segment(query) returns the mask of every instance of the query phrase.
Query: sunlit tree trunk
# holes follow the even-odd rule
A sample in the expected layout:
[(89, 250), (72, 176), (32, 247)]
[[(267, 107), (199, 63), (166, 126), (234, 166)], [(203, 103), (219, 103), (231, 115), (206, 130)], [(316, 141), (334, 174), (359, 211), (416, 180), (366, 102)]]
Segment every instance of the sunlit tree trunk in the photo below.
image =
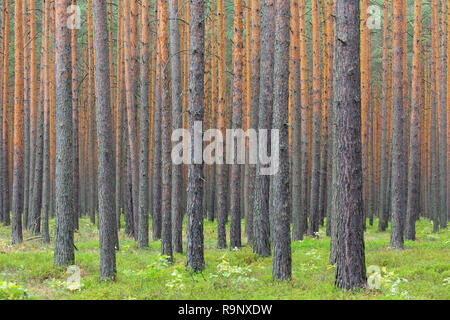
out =
[(412, 89), (410, 123), (410, 148), (408, 180), (407, 215), (405, 230), (405, 238), (411, 240), (415, 240), (415, 222), (419, 214), (419, 160), (420, 156), (419, 151), (419, 114), (421, 98), (420, 81), (421, 45), (422, 5), (422, 0), (415, 0), (414, 5), (414, 28), (413, 51)]
[(24, 73), (23, 66), (24, 59), (23, 50), (24, 46), (23, 43), (23, 24), (20, 22), (23, 12), (24, 1), (19, 1), (15, 3), (15, 12), (14, 16), (16, 21), (14, 25), (15, 41), (15, 53), (14, 57), (15, 65), (14, 75), (15, 77), (14, 100), (14, 127), (13, 158), (13, 181), (12, 226), (12, 243), (17, 244), (21, 243), (23, 239), (22, 232), (23, 189), (24, 183), (24, 109), (23, 100), (24, 96), (23, 87), (23, 77)]

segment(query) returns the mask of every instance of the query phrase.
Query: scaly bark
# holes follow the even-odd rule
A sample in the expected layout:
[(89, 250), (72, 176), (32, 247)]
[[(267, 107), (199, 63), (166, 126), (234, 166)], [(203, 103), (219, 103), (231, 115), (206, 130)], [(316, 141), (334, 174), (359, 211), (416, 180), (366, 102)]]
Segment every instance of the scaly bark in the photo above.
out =
[(105, 1), (93, 1), (93, 15), (95, 36), (94, 47), (95, 45), (96, 77), (97, 118), (98, 154), (98, 171), (99, 229), (100, 251), (100, 278), (103, 279), (115, 280), (116, 272), (116, 266), (115, 245), (117, 236), (114, 216), (115, 210), (114, 194), (115, 186), (113, 140), (113, 124), (111, 108), (110, 87), (110, 70), (107, 25), (107, 10)]
[[(204, 34), (205, 27), (204, 12), (204, 1), (200, 0), (191, 0), (190, 7), (190, 54), (189, 77), (189, 108), (190, 112), (189, 117), (189, 132), (192, 139), (190, 148), (194, 148), (194, 142), (197, 138), (194, 137), (194, 130), (195, 122), (203, 122), (204, 116)], [(195, 272), (199, 272), (203, 270), (205, 265), (204, 258), (203, 222), (202, 199), (203, 194), (202, 190), (203, 186), (203, 163), (202, 159), (192, 159), (193, 163), (189, 165), (188, 182), (187, 217), (188, 221), (186, 263), (187, 267)]]
[(278, 130), (280, 135), (279, 139), (280, 143), (279, 148), (280, 155), (279, 160), (279, 170), (274, 177), (274, 195), (276, 218), (275, 237), (272, 275), (275, 280), (290, 280), (292, 271), (291, 244), (289, 209), (290, 194), (289, 185), (289, 128), (288, 124), (289, 118), (288, 106), (289, 92), (289, 60), (290, 30), (289, 26), (290, 16), (290, 0), (277, 0), (275, 56), (274, 77), (274, 110), (273, 129)]
[(336, 1), (335, 14), (335, 25), (334, 102), (334, 117), (336, 122), (337, 148), (337, 179), (339, 186), (337, 193), (337, 223), (338, 235), (337, 239), (336, 286), (343, 289), (363, 288), (366, 284), (366, 278), (364, 248), (364, 240), (362, 220), (363, 216), (362, 191), (361, 134), (361, 95), (359, 58), (360, 52), (360, 17), (358, 0)]
[(71, 80), (72, 69), (71, 66), (71, 51), (70, 30), (67, 26), (67, 21), (68, 17), (67, 8), (71, 4), (71, 0), (56, 0), (55, 10), (55, 60), (56, 68), (55, 73), (56, 89), (55, 87), (56, 101), (55, 109), (56, 115), (56, 151), (55, 192), (56, 208), (54, 266), (64, 266), (73, 264), (75, 259), (74, 250), (74, 234), (73, 189), (73, 164), (72, 131), (72, 113)]

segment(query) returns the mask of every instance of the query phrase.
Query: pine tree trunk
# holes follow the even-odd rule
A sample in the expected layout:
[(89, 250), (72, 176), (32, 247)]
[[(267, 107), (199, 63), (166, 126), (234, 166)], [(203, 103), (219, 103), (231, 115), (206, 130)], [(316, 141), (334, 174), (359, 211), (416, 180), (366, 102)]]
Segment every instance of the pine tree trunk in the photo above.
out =
[[(273, 76), (274, 66), (274, 46), (275, 40), (273, 36), (275, 32), (275, 2), (272, 0), (264, 1), (262, 16), (260, 75), (259, 113), (258, 118), (258, 129), (270, 129), (272, 125), (273, 92), (274, 82)], [(270, 243), (270, 221), (269, 217), (270, 183), (270, 176), (261, 174), (260, 169), (262, 165), (258, 162), (256, 170), (255, 195), (254, 212), (254, 244), (253, 251), (258, 254), (264, 257), (270, 256), (271, 252)], [(267, 146), (265, 151), (269, 154), (271, 145), (271, 141), (269, 133), (267, 133)]]
[(166, 66), (169, 62), (169, 44), (168, 31), (169, 27), (168, 20), (168, 0), (160, 0), (159, 4), (160, 14), (160, 20), (158, 24), (158, 40), (160, 48), (162, 70), (161, 71), (161, 139), (162, 179), (162, 197), (161, 201), (162, 229), (161, 254), (167, 256), (169, 261), (173, 261), (172, 246), (172, 230), (171, 207), (171, 127), (171, 106), (169, 92), (169, 70)]
[(95, 49), (96, 73), (97, 121), (98, 151), (98, 172), (99, 228), (100, 250), (100, 279), (106, 279), (115, 280), (116, 270), (116, 258), (115, 253), (116, 234), (115, 217), (114, 219), (115, 208), (114, 195), (115, 189), (113, 127), (110, 92), (110, 71), (108, 37), (107, 26), (107, 11), (106, 2), (102, 1), (93, 1), (93, 10), (94, 30), (96, 35), (94, 43)]
[[(243, 98), (242, 78), (243, 42), (242, 38), (243, 26), (243, 7), (242, 0), (234, 0), (233, 57), (232, 107), (233, 113), (232, 125), (233, 129), (242, 129), (242, 104)], [(230, 198), (231, 204), (230, 212), (231, 216), (230, 227), (230, 249), (234, 249), (236, 247), (241, 247), (241, 166), (237, 160), (239, 151), (235, 153), (235, 149), (231, 150), (227, 150), (234, 154), (233, 158), (235, 162), (231, 167), (231, 182), (230, 186), (231, 190)]]
[(320, 48), (320, 36), (319, 13), (319, 7), (318, 0), (313, 0), (312, 4), (313, 6), (312, 12), (313, 14), (312, 22), (313, 26), (313, 108), (313, 134), (312, 157), (312, 166), (311, 189), (308, 234), (310, 236), (315, 236), (319, 229), (319, 214), (318, 210), (319, 204), (320, 168), (320, 143), (321, 113), (321, 95)]
[[(199, 138), (194, 136), (194, 128), (197, 122), (203, 122), (204, 116), (204, 34), (205, 27), (204, 10), (204, 1), (200, 0), (191, 0), (190, 7), (190, 54), (189, 77), (189, 131), (191, 138), (191, 143), (190, 148), (194, 148), (195, 141)], [(194, 156), (192, 162), (189, 166), (188, 183), (187, 216), (188, 221), (186, 263), (187, 267), (195, 272), (199, 272), (203, 270), (205, 265), (204, 259), (203, 220), (202, 202), (203, 190), (203, 161)]]
[(279, 130), (279, 149), (280, 153), (279, 160), (279, 171), (273, 176), (274, 182), (273, 194), (275, 205), (276, 218), (273, 265), (272, 275), (275, 280), (289, 280), (291, 277), (291, 243), (289, 209), (290, 194), (289, 186), (290, 182), (289, 171), (289, 128), (288, 124), (289, 120), (288, 102), (289, 96), (289, 62), (290, 30), (289, 26), (290, 16), (290, 0), (277, 0), (275, 56), (274, 77), (274, 109), (273, 130)]
[(140, 145), (139, 176), (139, 212), (138, 239), (138, 247), (148, 247), (148, 240), (149, 227), (148, 223), (149, 201), (148, 197), (149, 193), (149, 179), (148, 175), (149, 165), (149, 114), (148, 110), (149, 106), (149, 64), (151, 56), (150, 53), (150, 40), (149, 1), (143, 0), (141, 6), (141, 52), (140, 57), (141, 61), (140, 76), (141, 89), (140, 100)]
[(389, 34), (389, 0), (384, 0), (383, 46), (382, 67), (382, 96), (381, 141), (381, 167), (380, 169), (381, 173), (379, 199), (379, 220), (378, 231), (385, 231), (388, 223), (388, 212), (386, 209), (386, 205), (389, 201), (386, 196), (386, 193), (388, 181), (388, 160), (387, 156), (388, 152), (387, 138), (388, 134), (388, 120), (387, 116), (389, 99), (388, 79), (389, 75), (389, 50), (388, 46)]
[(15, 78), (14, 101), (14, 128), (13, 151), (13, 168), (12, 223), (12, 243), (17, 244), (21, 243), (23, 239), (22, 232), (23, 191), (24, 181), (24, 110), (23, 99), (24, 95), (23, 88), (23, 77), (24, 73), (23, 64), (24, 60), (23, 53), (23, 24), (19, 22), (20, 18), (23, 13), (23, 1), (19, 1), (15, 3), (15, 19), (20, 23), (15, 23), (15, 51), (15, 70), (14, 74)]
[[(79, 166), (78, 129), (78, 77), (77, 40), (77, 29), (73, 28), (71, 31), (72, 61), (72, 112), (73, 134), (73, 187), (74, 195), (73, 193), (74, 213), (74, 226), (75, 230), (78, 230), (79, 226), (80, 206), (79, 203)], [(77, 4), (76, 0), (72, 0), (72, 6)]]
[(419, 121), (420, 99), (421, 92), (420, 87), (420, 73), (421, 53), (421, 30), (422, 8), (422, 0), (415, 0), (414, 5), (414, 29), (413, 52), (412, 88), (410, 123), (410, 154), (409, 159), (407, 213), (405, 231), (405, 238), (409, 240), (415, 240), (415, 223), (416, 219), (419, 215), (419, 163), (420, 159), (419, 148)]
[(75, 259), (74, 252), (74, 230), (73, 226), (74, 222), (73, 201), (73, 165), (72, 132), (72, 97), (71, 76), (72, 72), (71, 65), (71, 47), (70, 30), (67, 26), (67, 21), (68, 17), (67, 8), (71, 4), (71, 0), (57, 0), (55, 7), (55, 68), (55, 85), (56, 103), (55, 107), (56, 119), (56, 157), (55, 186), (56, 210), (54, 264), (57, 266), (63, 266), (73, 264)]
[[(172, 118), (172, 130), (183, 128), (182, 119), (182, 101), (181, 78), (180, 53), (180, 39), (178, 19), (178, 0), (169, 0), (169, 15), (170, 33), (169, 31), (170, 41), (171, 68)], [(172, 195), (171, 199), (172, 221), (172, 241), (174, 252), (182, 253), (183, 249), (182, 233), (183, 209), (182, 197), (180, 196), (183, 192), (183, 166), (172, 164)]]
[(403, 72), (402, 64), (403, 58), (403, 41), (402, 26), (403, 20), (402, 5), (401, 1), (393, 3), (393, 31), (394, 35), (393, 40), (393, 57), (392, 61), (393, 67), (393, 129), (392, 143), (393, 145), (392, 156), (392, 173), (391, 200), (392, 216), (391, 239), (390, 244), (392, 248), (403, 249), (403, 227), (402, 223), (405, 212), (404, 202), (406, 190), (404, 190), (402, 180), (405, 173), (406, 165), (403, 153), (403, 105), (403, 88), (402, 84)]
[(334, 89), (334, 116), (336, 124), (336, 154), (338, 167), (336, 177), (339, 187), (337, 191), (337, 227), (338, 231), (337, 242), (336, 277), (336, 286), (343, 289), (364, 288), (366, 283), (363, 226), (362, 221), (363, 215), (362, 192), (361, 135), (361, 95), (359, 58), (360, 52), (360, 16), (358, 0), (336, 1), (335, 14), (335, 34), (334, 81), (336, 85)]
[[(217, 124), (218, 130), (221, 130), (222, 134), (225, 134), (225, 107), (226, 85), (226, 39), (225, 35), (226, 31), (226, 25), (224, 0), (218, 0), (218, 40), (219, 44), (218, 49), (219, 62), (218, 69), (218, 101)], [(217, 176), (217, 184), (216, 188), (217, 192), (217, 211), (218, 233), (218, 241), (217, 248), (222, 249), (227, 247), (226, 238), (226, 225), (225, 227), (227, 216), (227, 166), (221, 163), (216, 164)]]

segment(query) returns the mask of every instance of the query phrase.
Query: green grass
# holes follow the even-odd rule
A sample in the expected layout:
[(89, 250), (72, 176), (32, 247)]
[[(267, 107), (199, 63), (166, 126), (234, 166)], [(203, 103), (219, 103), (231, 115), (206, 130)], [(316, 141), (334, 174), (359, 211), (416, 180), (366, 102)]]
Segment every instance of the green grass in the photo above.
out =
[[(76, 254), (76, 264), (81, 270), (81, 290), (70, 291), (65, 282), (69, 276), (65, 268), (53, 268), (53, 245), (43, 245), (40, 240), (24, 232), (24, 244), (11, 246), (11, 227), (0, 226), (0, 299), (222, 299), (450, 299), (450, 233), (448, 229), (432, 234), (432, 223), (426, 219), (417, 222), (417, 242), (405, 241), (405, 250), (393, 250), (389, 248), (389, 232), (377, 233), (377, 221), (365, 232), (366, 266), (378, 266), (381, 273), (380, 289), (352, 292), (337, 290), (334, 286), (334, 267), (329, 265), (329, 239), (321, 227), (319, 239), (306, 238), (303, 242), (292, 243), (292, 282), (273, 282), (271, 274), (272, 258), (262, 258), (252, 253), (251, 247), (246, 245), (238, 250), (218, 250), (216, 246), (217, 224), (205, 221), (205, 254), (206, 268), (202, 274), (193, 274), (185, 270), (185, 254), (175, 254), (174, 263), (169, 266), (160, 255), (160, 242), (151, 242), (149, 249), (138, 249), (135, 241), (127, 237), (120, 231), (121, 249), (117, 254), (117, 282), (99, 281), (99, 261), (98, 230), (84, 218), (80, 222), (80, 230), (75, 234)], [(51, 220), (51, 232), (55, 225)]]

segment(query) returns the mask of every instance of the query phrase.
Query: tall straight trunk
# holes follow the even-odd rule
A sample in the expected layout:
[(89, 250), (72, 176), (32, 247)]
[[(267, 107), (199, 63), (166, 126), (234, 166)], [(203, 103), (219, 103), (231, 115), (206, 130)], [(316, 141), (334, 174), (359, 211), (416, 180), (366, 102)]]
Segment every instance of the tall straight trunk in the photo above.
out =
[(88, 196), (89, 200), (89, 214), (91, 223), (95, 225), (96, 201), (95, 202), (96, 197), (95, 178), (96, 174), (95, 165), (95, 123), (95, 90), (94, 60), (93, 35), (92, 8), (92, 0), (88, 0), (88, 4), (87, 6), (88, 10), (87, 14), (88, 28), (88, 63), (89, 67), (88, 82), (88, 101), (89, 111), (88, 120), (89, 118), (88, 127), (89, 136), (88, 141), (88, 149), (89, 147), (88, 156), (89, 178), (89, 192)]
[[(1, 76), (3, 73), (3, 54), (0, 58), (0, 135), (2, 134), (3, 128), (3, 76)], [(5, 12), (4, 8), (6, 3), (0, 4), (0, 51), (3, 52), (4, 43), (3, 41), (4, 37), (4, 33), (5, 27), (4, 29)], [(3, 155), (2, 157), (3, 149), (3, 143), (1, 140), (0, 145), (0, 192), (2, 191), (3, 183), (3, 174), (2, 169)], [(0, 195), (0, 223), (4, 222), (3, 221), (3, 195)]]
[(75, 259), (74, 252), (74, 238), (73, 185), (73, 160), (72, 137), (72, 117), (71, 76), (72, 72), (71, 65), (71, 47), (70, 30), (67, 26), (67, 18), (68, 20), (67, 7), (71, 5), (71, 0), (57, 0), (55, 7), (55, 62), (56, 66), (55, 73), (56, 89), (55, 87), (56, 101), (55, 109), (56, 115), (56, 158), (55, 185), (56, 207), (55, 238), (54, 263), (57, 266), (63, 266), (73, 264)]
[(14, 113), (13, 165), (13, 188), (12, 221), (12, 243), (17, 244), (21, 243), (23, 239), (22, 232), (23, 189), (24, 183), (24, 109), (23, 100), (24, 96), (23, 87), (23, 77), (24, 73), (23, 66), (23, 47), (23, 26), (20, 22), (23, 12), (23, 1), (18, 1), (15, 5), (15, 20), (20, 23), (15, 23), (15, 66)]
[(408, 173), (408, 187), (407, 210), (407, 214), (405, 230), (405, 238), (411, 240), (415, 240), (415, 222), (419, 214), (419, 163), (420, 155), (418, 145), (419, 147), (419, 113), (421, 98), (420, 81), (421, 45), (422, 7), (422, 0), (415, 0), (414, 5), (414, 28), (413, 51), (412, 89), (410, 121), (410, 151)]
[[(3, 129), (1, 133), (3, 141), (2, 149), (2, 169), (1, 167), (3, 179), (3, 185), (1, 190), (2, 194), (2, 212), (3, 222), (5, 226), (9, 226), (11, 222), (10, 219), (10, 207), (9, 190), (10, 186), (9, 173), (9, 139), (8, 128), (10, 128), (10, 123), (8, 123), (8, 113), (10, 109), (9, 91), (9, 50), (5, 50), (5, 54), (3, 56), (3, 90), (2, 94), (3, 98), (3, 111), (2, 115), (3, 119), (2, 124)], [(10, 0), (5, 1), (5, 14), (4, 12), (5, 19), (4, 26), (5, 24), (4, 33), (4, 48), (9, 48), (10, 44)]]
[[(226, 83), (226, 25), (224, 0), (217, 0), (218, 6), (218, 54), (219, 58), (218, 63), (218, 98), (217, 127), (224, 135), (225, 131), (225, 115)], [(218, 242), (217, 246), (219, 249), (226, 248), (226, 228), (227, 206), (227, 168), (225, 164), (221, 163), (217, 163), (216, 169), (217, 171), (217, 184), (216, 188), (217, 192), (217, 210), (218, 232)]]
[[(273, 76), (274, 68), (274, 46), (275, 40), (273, 36), (275, 32), (275, 2), (271, 0), (264, 1), (262, 12), (261, 50), (260, 71), (260, 87), (259, 104), (258, 129), (270, 129), (272, 125), (273, 94), (274, 82)], [(254, 244), (253, 251), (258, 254), (264, 257), (270, 256), (271, 252), (270, 243), (270, 234), (269, 203), (270, 176), (260, 174), (261, 164), (258, 162), (256, 170), (255, 194), (254, 213)], [(270, 153), (271, 141), (268, 135), (266, 148), (265, 152)]]
[[(40, 74), (39, 101), (37, 101), (38, 106), (37, 119), (34, 130), (32, 127), (31, 131), (35, 130), (36, 134), (32, 144), (34, 144), (34, 150), (32, 153), (32, 162), (31, 169), (32, 179), (30, 210), (30, 218), (29, 229), (35, 234), (39, 234), (41, 230), (42, 193), (43, 171), (43, 143), (44, 129), (43, 125), (44, 119), (45, 89), (45, 83), (47, 63), (47, 32), (46, 21), (47, 11), (44, 7), (42, 19), (42, 42)], [(35, 136), (32, 132), (31, 137)]]
[[(243, 5), (242, 0), (234, 0), (233, 57), (233, 72), (232, 95), (232, 102), (233, 114), (232, 125), (233, 129), (242, 129), (242, 113), (243, 91), (242, 79), (243, 57), (243, 42), (242, 38), (243, 28)], [(236, 163), (231, 165), (231, 192), (230, 196), (231, 204), (230, 212), (231, 216), (230, 227), (230, 249), (234, 249), (236, 247), (241, 247), (241, 201), (241, 166), (237, 160), (237, 152), (233, 149), (228, 151), (235, 155), (234, 160)]]
[(403, 58), (403, 42), (402, 25), (403, 21), (402, 2), (398, 1), (393, 3), (393, 57), (392, 61), (393, 67), (393, 130), (392, 142), (393, 146), (392, 155), (392, 169), (391, 204), (392, 216), (391, 221), (392, 225), (391, 230), (391, 239), (390, 244), (392, 248), (403, 249), (403, 227), (402, 223), (405, 212), (404, 200), (406, 196), (406, 190), (404, 190), (402, 180), (405, 173), (406, 165), (403, 155), (403, 107), (403, 88), (402, 84), (403, 72), (402, 64)]
[[(24, 52), (24, 62), (23, 66), (24, 70), (24, 97), (23, 101), (24, 105), (24, 161), (23, 202), (23, 227), (28, 230), (29, 212), (29, 191), (30, 169), (30, 52), (31, 46), (28, 45), (23, 48)], [(24, 0), (22, 18), (24, 43), (30, 43), (30, 35), (29, 31), (30, 25), (27, 18), (29, 2)]]
[[(439, 145), (437, 128), (438, 124), (438, 113), (440, 102), (439, 94), (440, 86), (440, 78), (439, 45), (439, 41), (437, 36), (432, 37), (431, 56), (431, 79), (432, 83), (431, 106), (431, 167), (431, 205), (433, 225), (433, 232), (439, 232), (439, 207), (440, 203), (439, 196), (439, 182), (438, 145)], [(431, 22), (431, 34), (435, 35), (439, 34), (439, 2), (435, 0), (432, 1)]]
[[(211, 9), (210, 18), (211, 16), (210, 31), (211, 35), (210, 42), (210, 50), (212, 53), (212, 55), (206, 59), (210, 62), (211, 77), (210, 104), (210, 128), (216, 128), (217, 118), (216, 119), (217, 97), (217, 58), (215, 55), (217, 46), (216, 33), (216, 8), (215, 1), (211, 1)], [(216, 185), (216, 164), (214, 163), (209, 166), (209, 175), (207, 191), (208, 190), (207, 206), (208, 220), (212, 222), (214, 221), (216, 215), (215, 211)]]
[[(169, 0), (169, 6), (170, 28), (169, 33), (170, 39), (171, 71), (171, 85), (172, 121), (172, 130), (180, 129), (183, 127), (182, 118), (182, 91), (181, 84), (180, 47), (180, 39), (178, 19), (178, 0)], [(172, 227), (172, 243), (174, 251), (180, 253), (183, 251), (182, 236), (183, 207), (183, 197), (181, 196), (183, 192), (183, 165), (176, 165), (172, 163), (172, 189), (171, 193)]]
[(98, 185), (99, 207), (99, 228), (100, 250), (100, 279), (106, 279), (115, 280), (116, 270), (115, 241), (116, 243), (116, 228), (114, 215), (115, 211), (114, 193), (115, 189), (114, 161), (113, 142), (113, 124), (111, 108), (110, 89), (110, 71), (107, 24), (107, 13), (106, 2), (102, 1), (93, 1), (93, 10), (94, 30), (96, 35), (94, 43), (95, 48), (96, 74), (97, 119), (98, 153)]
[(168, 20), (168, 0), (159, 0), (160, 20), (158, 24), (158, 40), (160, 48), (162, 70), (161, 71), (161, 151), (162, 171), (161, 169), (162, 183), (161, 216), (162, 216), (161, 254), (167, 256), (169, 261), (173, 261), (172, 238), (171, 198), (171, 127), (171, 106), (169, 92), (169, 68), (167, 66), (169, 62), (169, 39), (168, 31), (169, 27)]
[(291, 86), (292, 88), (292, 110), (293, 114), (292, 119), (292, 212), (292, 224), (293, 232), (292, 236), (294, 241), (299, 240), (301, 232), (300, 230), (301, 224), (301, 168), (301, 100), (301, 79), (299, 37), (299, 0), (293, 0), (291, 3), (291, 22), (292, 34), (291, 39), (292, 61)]
[[(448, 192), (444, 195), (446, 198), (446, 212), (444, 212), (447, 216), (447, 220), (450, 215), (449, 209), (450, 189), (448, 185), (450, 182), (450, 175), (448, 171), (449, 164), (450, 158), (448, 152), (450, 150), (446, 144), (445, 155), (446, 162), (444, 165), (446, 166), (445, 170), (445, 174), (442, 179), (446, 179), (446, 192)], [(448, 44), (450, 40), (450, 28), (448, 24), (450, 23), (450, 8), (448, 8), (447, 11), (448, 16), (447, 17), (447, 64), (450, 60), (450, 45)], [(445, 117), (445, 122), (446, 127), (445, 131), (445, 137), (444, 141), (448, 141), (449, 131), (448, 123), (450, 122), (449, 115), (450, 117), (450, 112), (446, 112), (441, 115)], [(449, 95), (450, 89), (450, 69), (447, 65), (447, 105), (449, 105), (450, 93)]]
[[(153, 241), (161, 238), (162, 219), (161, 218), (161, 186), (162, 182), (161, 169), (161, 156), (162, 154), (161, 143), (161, 90), (160, 81), (162, 69), (161, 64), (160, 46), (158, 41), (156, 41), (156, 68), (155, 87), (153, 133), (153, 165), (152, 186), (153, 196), (152, 215), (153, 219), (152, 223), (153, 231)], [(155, 5), (155, 16), (157, 20), (156, 26), (158, 25), (160, 18), (160, 10), (158, 5)], [(157, 37), (159, 31), (157, 28)]]
[(49, 109), (50, 99), (49, 95), (50, 79), (50, 34), (50, 6), (49, 2), (45, 2), (44, 17), (45, 17), (44, 28), (45, 44), (44, 49), (43, 64), (45, 69), (44, 72), (44, 83), (43, 116), (44, 119), (43, 124), (43, 169), (42, 192), (42, 240), (45, 244), (50, 242), (49, 227), (50, 188), (50, 114)]
[(10, 16), (10, 1), (8, 0), (3, 2), (2, 11), (3, 12), (2, 17), (2, 45), (4, 54), (2, 56), (2, 60), (0, 60), (2, 72), (0, 75), (1, 79), (1, 85), (2, 89), (0, 99), (0, 136), (2, 140), (0, 143), (0, 216), (0, 222), (3, 222), (5, 226), (9, 225), (9, 210), (5, 207), (6, 197), (5, 191), (8, 185), (7, 176), (5, 173), (6, 161), (6, 141), (4, 133), (6, 129), (4, 125), (6, 111), (8, 108), (9, 78), (9, 50), (6, 49), (9, 48)]
[(334, 210), (332, 210), (332, 203), (334, 188), (333, 178), (336, 178), (333, 174), (335, 157), (334, 155), (335, 135), (333, 101), (334, 100), (333, 93), (333, 62), (334, 56), (333, 52), (334, 46), (333, 47), (334, 39), (334, 12), (333, 14), (334, 5), (332, 1), (328, 1), (327, 8), (327, 32), (328, 36), (327, 39), (327, 53), (328, 59), (327, 68), (328, 66), (327, 75), (327, 94), (328, 116), (327, 123), (328, 129), (327, 146), (328, 150), (327, 161), (327, 171), (326, 210), (327, 223), (326, 226), (326, 235), (331, 236), (331, 233), (333, 221)]
[(370, 91), (369, 58), (370, 54), (369, 43), (368, 13), (369, 0), (361, 0), (361, 24), (360, 28), (361, 36), (361, 54), (360, 58), (361, 62), (360, 66), (361, 70), (361, 106), (362, 110), (361, 115), (362, 120), (361, 127), (362, 153), (363, 186), (363, 208), (364, 216), (363, 223), (365, 229), (366, 227), (366, 221), (368, 209), (369, 179), (369, 130), (368, 130), (370, 123), (368, 116), (369, 115), (370, 101)]
[(381, 173), (379, 199), (379, 220), (378, 231), (385, 231), (388, 223), (388, 212), (386, 209), (386, 203), (389, 201), (386, 196), (386, 193), (388, 181), (388, 160), (387, 156), (388, 152), (387, 147), (388, 125), (387, 112), (389, 100), (388, 77), (389, 79), (389, 50), (388, 46), (389, 34), (389, 0), (384, 0), (384, 16), (383, 39), (382, 73), (382, 96), (381, 141), (381, 167), (380, 169)]
[[(79, 161), (78, 138), (78, 70), (77, 47), (77, 29), (73, 28), (71, 31), (72, 61), (72, 105), (73, 149), (73, 187), (74, 195), (73, 193), (74, 213), (74, 226), (75, 230), (78, 230), (79, 226), (80, 209), (79, 200)], [(76, 5), (76, 0), (72, 0), (72, 5)]]
[(364, 249), (362, 187), (361, 138), (361, 94), (359, 57), (360, 53), (360, 16), (358, 0), (336, 1), (335, 16), (334, 102), (334, 117), (336, 122), (337, 162), (337, 179), (339, 187), (337, 191), (337, 224), (338, 234), (337, 238), (336, 287), (343, 289), (364, 288), (366, 284), (366, 277)]
[(447, 71), (448, 65), (447, 54), (448, 44), (447, 40), (448, 18), (448, 1), (442, 1), (442, 17), (441, 40), (441, 88), (439, 88), (440, 92), (440, 134), (439, 159), (440, 163), (439, 167), (440, 177), (440, 184), (439, 188), (440, 192), (440, 211), (439, 216), (440, 222), (440, 226), (443, 230), (447, 228), (447, 214), (448, 216), (447, 208), (448, 204), (447, 193), (447, 159), (446, 161), (447, 153), (447, 97), (448, 93), (447, 84)]
[(328, 33), (328, 23), (329, 25), (328, 15), (324, 0), (321, 0), (320, 3), (322, 15), (322, 59), (323, 71), (322, 69), (321, 110), (321, 133), (320, 156), (319, 168), (320, 172), (319, 185), (319, 197), (318, 206), (319, 224), (323, 227), (326, 211), (327, 178), (328, 140), (328, 108), (329, 110), (328, 101), (328, 62), (329, 64), (327, 44), (329, 36)]
[[(261, 16), (261, 5), (259, 0), (252, 0), (251, 7), (251, 35), (252, 33), (251, 42), (251, 95), (250, 118), (250, 128), (254, 129), (258, 128), (260, 84), (260, 62)], [(249, 187), (248, 191), (249, 195), (249, 206), (246, 224), (248, 227), (247, 233), (249, 242), (253, 244), (254, 240), (255, 227), (254, 226), (254, 209), (256, 189), (256, 165), (249, 165)]]
[[(194, 128), (197, 122), (203, 122), (204, 116), (204, 34), (205, 27), (204, 12), (204, 1), (200, 0), (191, 0), (190, 7), (190, 54), (189, 77), (189, 108), (190, 112), (189, 117), (189, 132), (192, 139), (190, 148), (194, 148), (195, 141), (199, 138), (194, 135)], [(189, 166), (188, 183), (187, 216), (188, 222), (186, 264), (188, 268), (195, 272), (199, 272), (204, 269), (203, 218), (202, 214), (203, 178), (203, 161), (195, 155), (193, 161)]]
[(138, 206), (139, 196), (139, 175), (137, 133), (137, 100), (136, 96), (137, 88), (137, 23), (138, 17), (137, 0), (126, 1), (124, 6), (126, 9), (125, 15), (127, 31), (125, 36), (127, 40), (126, 41), (125, 60), (126, 68), (126, 78), (125, 76), (126, 92), (127, 118), (128, 122), (128, 141), (130, 149), (132, 180), (132, 214), (134, 223), (133, 228), (133, 236), (137, 239), (139, 204)]
[(321, 96), (320, 47), (320, 38), (319, 5), (318, 0), (313, 0), (312, 5), (313, 45), (313, 116), (313, 134), (312, 157), (312, 168), (310, 204), (308, 234), (309, 236), (313, 236), (319, 231), (319, 213), (318, 209), (319, 205), (320, 168), (320, 148), (321, 108)]
[(296, 229), (293, 225), (293, 236), (294, 240), (302, 240), (307, 230), (307, 225), (308, 207), (307, 202), (308, 178), (309, 168), (307, 163), (308, 159), (309, 142), (308, 137), (308, 124), (307, 120), (308, 116), (308, 112), (307, 89), (308, 83), (306, 49), (306, 33), (305, 0), (299, 0), (299, 19), (300, 45), (299, 43), (300, 51), (300, 79), (301, 123), (300, 127), (301, 129), (301, 186), (301, 197), (300, 220), (298, 230), (300, 232), (296, 235)]
[(149, 180), (148, 176), (149, 164), (149, 115), (148, 111), (149, 105), (149, 72), (150, 50), (150, 37), (149, 0), (143, 0), (141, 6), (141, 52), (140, 57), (141, 61), (140, 74), (141, 91), (140, 98), (140, 147), (139, 176), (139, 209), (138, 242), (138, 247), (148, 247), (148, 240), (149, 227), (148, 223), (149, 201), (148, 197), (149, 193)]
[[(122, 135), (122, 106), (123, 108), (122, 100), (123, 92), (122, 94), (123, 82), (123, 66), (124, 62), (123, 55), (123, 15), (118, 14), (117, 38), (116, 69), (116, 79), (115, 126), (115, 163), (116, 185), (115, 196), (116, 224), (118, 231), (121, 226), (121, 213), (122, 209), (121, 194), (122, 185), (125, 180), (122, 174), (122, 171), (124, 166), (122, 154), (123, 151), (121, 147)], [(123, 12), (123, 0), (118, 0), (118, 13)]]
[(277, 280), (290, 280), (292, 269), (290, 224), (289, 213), (290, 190), (289, 187), (290, 182), (289, 171), (289, 129), (288, 125), (289, 119), (289, 112), (288, 108), (289, 100), (289, 70), (290, 22), (290, 0), (277, 0), (276, 29), (275, 35), (276, 39), (275, 46), (274, 87), (274, 110), (273, 129), (278, 130), (280, 135), (279, 139), (280, 143), (279, 171), (273, 176), (274, 180), (273, 194), (275, 205), (274, 204), (276, 215), (275, 224), (274, 251), (272, 277)]

